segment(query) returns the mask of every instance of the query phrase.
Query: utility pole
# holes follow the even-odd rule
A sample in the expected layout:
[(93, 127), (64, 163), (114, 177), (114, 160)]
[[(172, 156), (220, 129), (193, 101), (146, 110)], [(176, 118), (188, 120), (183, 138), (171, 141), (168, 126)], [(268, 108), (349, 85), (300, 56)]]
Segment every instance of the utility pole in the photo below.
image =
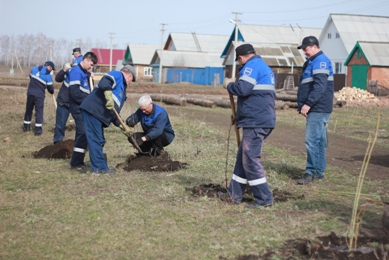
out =
[(52, 61), (53, 60), (52, 57), (52, 47), (53, 46), (49, 45), (49, 52), (50, 60)]
[(236, 17), (235, 22), (233, 22), (235, 25), (235, 31), (233, 47), (233, 57), (232, 72), (232, 76), (231, 78), (235, 80), (236, 68), (236, 63), (235, 58), (236, 60), (236, 54), (235, 49), (237, 45), (238, 41), (238, 15), (243, 13), (233, 12), (232, 13), (236, 15)]
[(162, 33), (161, 42), (161, 49), (159, 59), (160, 59), (159, 70), (159, 83), (162, 83), (162, 60), (164, 45), (164, 30), (165, 32), (164, 26), (168, 24), (161, 23), (163, 24), (161, 24), (162, 26), (162, 30), (161, 28)]
[(110, 38), (110, 66), (109, 71), (113, 70), (112, 69), (112, 50), (113, 52), (112, 47), (112, 42), (114, 33), (108, 33), (111, 35)]

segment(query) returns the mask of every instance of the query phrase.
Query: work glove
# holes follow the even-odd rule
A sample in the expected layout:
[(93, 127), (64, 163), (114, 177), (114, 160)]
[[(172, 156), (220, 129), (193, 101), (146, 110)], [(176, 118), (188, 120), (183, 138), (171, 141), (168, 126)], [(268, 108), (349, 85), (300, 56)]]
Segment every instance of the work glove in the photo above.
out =
[(71, 65), (68, 61), (66, 64), (65, 62), (63, 69), (65, 72), (72, 67), (71, 66)]
[(225, 78), (223, 84), (223, 88), (226, 89), (227, 89), (229, 83), (234, 82), (232, 78)]
[(114, 106), (114, 102), (112, 96), (112, 91), (104, 91), (104, 93), (106, 101), (106, 105), (105, 105), (108, 110), (113, 110)]
[(126, 120), (126, 124), (131, 127), (135, 127), (136, 124), (135, 121), (132, 116), (129, 116)]
[(122, 132), (125, 136), (129, 137), (133, 135), (133, 132), (128, 129), (127, 127), (123, 127), (121, 124), (119, 127)]

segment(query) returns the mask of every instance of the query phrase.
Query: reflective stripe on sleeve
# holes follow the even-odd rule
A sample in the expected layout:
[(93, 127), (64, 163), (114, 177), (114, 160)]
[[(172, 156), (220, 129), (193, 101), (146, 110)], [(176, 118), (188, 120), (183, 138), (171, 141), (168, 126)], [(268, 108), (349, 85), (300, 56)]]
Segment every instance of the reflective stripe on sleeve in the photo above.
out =
[(71, 81), (69, 82), (69, 86), (72, 85), (81, 85), (81, 82), (78, 80), (74, 80), (76, 81)]
[(319, 69), (317, 70), (313, 70), (312, 72), (313, 76), (315, 74), (321, 74), (321, 73), (329, 75), (330, 73), (330, 71), (325, 69)]
[(81, 91), (88, 94), (90, 93), (90, 91), (80, 86), (80, 91)]
[(307, 78), (306, 78), (301, 81), (302, 84), (306, 83), (313, 82), (313, 78), (311, 77)]
[(48, 83), (37, 76), (32, 74), (30, 74), (31, 77), (37, 80), (43, 84), (48, 84)]
[(232, 179), (239, 183), (243, 184), (247, 184), (247, 179), (242, 178), (234, 174), (233, 173)]
[(275, 91), (275, 89), (274, 85), (266, 84), (258, 84), (254, 86), (253, 90), (270, 90)]
[(238, 79), (241, 80), (245, 81), (254, 85), (256, 84), (256, 80), (252, 78), (245, 75), (242, 76)]

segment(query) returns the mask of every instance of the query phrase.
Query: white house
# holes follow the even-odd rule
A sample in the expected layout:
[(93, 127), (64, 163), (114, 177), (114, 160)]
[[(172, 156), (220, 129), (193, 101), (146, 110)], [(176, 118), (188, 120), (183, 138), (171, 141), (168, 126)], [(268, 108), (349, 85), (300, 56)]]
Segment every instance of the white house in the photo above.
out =
[(328, 56), (333, 63), (334, 73), (339, 74), (347, 74), (347, 68), (344, 64), (357, 42), (358, 41), (389, 42), (389, 17), (381, 16), (358, 15), (350, 14), (330, 14), (324, 27), (320, 35), (319, 40), (321, 50)]

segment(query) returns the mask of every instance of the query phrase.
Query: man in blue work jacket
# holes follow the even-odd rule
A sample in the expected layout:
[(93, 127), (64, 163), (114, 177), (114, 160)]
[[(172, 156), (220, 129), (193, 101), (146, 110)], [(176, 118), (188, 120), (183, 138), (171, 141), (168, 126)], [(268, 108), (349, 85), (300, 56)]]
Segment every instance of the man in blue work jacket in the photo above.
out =
[(153, 156), (165, 159), (169, 157), (164, 149), (164, 148), (172, 142), (175, 136), (167, 111), (163, 108), (154, 103), (149, 95), (142, 95), (138, 101), (139, 107), (135, 112), (126, 119), (126, 124), (131, 127), (133, 127), (140, 122), (143, 132), (134, 132), (134, 139), (128, 138), (128, 142), (132, 143), (135, 141), (143, 153), (149, 153)]
[(87, 52), (84, 56), (82, 61), (76, 66), (72, 67), (69, 73), (69, 103), (70, 111), (74, 120), (76, 125), (76, 129), (74, 146), (72, 155), (70, 165), (72, 169), (81, 170), (86, 166), (84, 162), (85, 155), (87, 147), (87, 143), (81, 111), (79, 107), (84, 100), (90, 93), (91, 88), (89, 79), (90, 75), (90, 71), (94, 65), (99, 61), (95, 53), (91, 52)]
[(69, 72), (71, 68), (70, 63), (65, 63), (64, 68), (58, 71), (55, 77), (55, 82), (63, 82), (57, 96), (56, 122), (55, 124), (53, 142), (55, 144), (63, 140), (65, 135), (65, 130), (67, 121), (70, 114), (69, 103)]
[(327, 125), (331, 115), (333, 107), (334, 89), (334, 82), (332, 65), (329, 59), (320, 49), (318, 39), (312, 35), (304, 38), (298, 49), (302, 49), (308, 60), (303, 64), (303, 71), (299, 83), (298, 91), (297, 95), (298, 111), (302, 116), (306, 117), (305, 145), (307, 150), (307, 156), (305, 172), (303, 176), (298, 180), (298, 184), (308, 184), (316, 180), (322, 180), (324, 177), (324, 172), (326, 168), (326, 150), (328, 145), (327, 130)]
[(74, 60), (72, 64), (72, 68), (73, 67), (79, 64), (83, 59), (83, 55), (81, 53), (81, 49), (78, 47), (77, 47), (73, 49), (72, 55), (74, 56)]
[(130, 65), (126, 65), (119, 71), (114, 70), (103, 76), (91, 94), (87, 96), (80, 106), (89, 150), (90, 159), (92, 170), (94, 174), (108, 174), (117, 172), (114, 168), (109, 168), (107, 163), (104, 157), (103, 148), (105, 144), (104, 129), (109, 126), (111, 122), (118, 127), (121, 125), (112, 110), (115, 109), (119, 113), (126, 99), (126, 91), (131, 82), (135, 80), (135, 69)]
[(267, 207), (273, 205), (273, 197), (267, 182), (264, 169), (261, 163), (261, 153), (264, 141), (271, 133), (275, 126), (276, 117), (275, 112), (275, 78), (272, 70), (255, 51), (251, 44), (244, 44), (236, 47), (236, 59), (242, 66), (239, 71), (239, 78), (235, 83), (230, 79), (225, 80), (224, 86), (230, 94), (237, 96), (237, 108), (236, 123), (238, 128), (242, 128), (243, 136), (238, 149), (234, 171), (227, 193), (218, 192), (219, 199), (235, 203), (240, 203), (243, 197), (247, 184), (249, 185), (255, 199), (254, 203), (247, 206), (248, 208)]
[(30, 80), (27, 91), (27, 96), (26, 109), (24, 117), (24, 122), (23, 131), (27, 132), (31, 130), (31, 125), (32, 115), (34, 107), (36, 115), (35, 118), (35, 136), (38, 136), (42, 134), (43, 115), (44, 109), (45, 90), (47, 90), (50, 94), (54, 94), (54, 89), (51, 72), (55, 70), (55, 66), (52, 61), (48, 61), (42, 66), (37, 66), (33, 67), (30, 73)]

